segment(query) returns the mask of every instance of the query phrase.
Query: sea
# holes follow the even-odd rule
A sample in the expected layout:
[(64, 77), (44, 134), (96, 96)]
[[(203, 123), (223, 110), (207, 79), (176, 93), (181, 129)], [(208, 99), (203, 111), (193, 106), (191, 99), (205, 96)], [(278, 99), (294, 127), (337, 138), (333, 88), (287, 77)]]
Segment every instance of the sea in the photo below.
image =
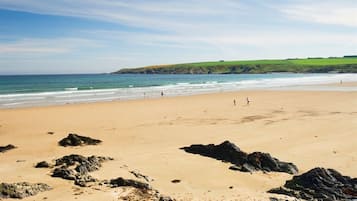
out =
[(162, 96), (181, 96), (210, 93), (247, 90), (293, 90), (340, 90), (357, 91), (356, 87), (338, 87), (322, 85), (324, 84), (344, 82), (357, 82), (357, 74), (305, 74), (283, 73), (273, 73), (271, 74), (224, 74), (184, 75), (172, 74), (168, 75), (150, 74), (86, 74), (64, 75), (4, 75), (0, 76), (0, 108), (10, 108), (66, 104), (90, 102), (139, 99), (150, 98), (158, 98)]

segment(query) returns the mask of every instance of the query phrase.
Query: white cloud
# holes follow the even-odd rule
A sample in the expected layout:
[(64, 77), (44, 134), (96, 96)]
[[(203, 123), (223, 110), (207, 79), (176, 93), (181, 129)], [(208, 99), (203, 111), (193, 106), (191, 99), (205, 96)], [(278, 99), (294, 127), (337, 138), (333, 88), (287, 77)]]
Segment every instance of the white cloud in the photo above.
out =
[(55, 54), (68, 53), (78, 48), (81, 48), (87, 46), (95, 46), (99, 45), (93, 41), (85, 39), (71, 38), (64, 38), (42, 39), (33, 39), (29, 38), (27, 39), (23, 39), (11, 42), (6, 42), (0, 43), (0, 51), (3, 55), (18, 54), (31, 54), (36, 55), (34, 54), (42, 55)]
[(342, 25), (346, 26), (357, 27), (357, 1), (351, 0), (350, 1), (346, 0), (336, 1), (327, 0), (325, 1), (309, 1), (307, 2), (305, 1), (297, 3), (289, 4), (280, 8), (281, 12), (282, 12), (289, 17), (293, 19), (316, 23), (336, 25)]
[(166, 30), (180, 32), (201, 29), (210, 29), (208, 30), (223, 28), (226, 23), (221, 19), (228, 16), (237, 16), (246, 12), (246, 6), (239, 1), (231, 0), (223, 0), (219, 1), (211, 0), (192, 0), (170, 1), (151, 1), (139, 0), (135, 1), (125, 0), (120, 1), (106, 0), (78, 0), (74, 1), (70, 0), (0, 0), (0, 8), (21, 11), (52, 15), (69, 16), (93, 19), (115, 23), (123, 24), (134, 27), (141, 27), (156, 30)]

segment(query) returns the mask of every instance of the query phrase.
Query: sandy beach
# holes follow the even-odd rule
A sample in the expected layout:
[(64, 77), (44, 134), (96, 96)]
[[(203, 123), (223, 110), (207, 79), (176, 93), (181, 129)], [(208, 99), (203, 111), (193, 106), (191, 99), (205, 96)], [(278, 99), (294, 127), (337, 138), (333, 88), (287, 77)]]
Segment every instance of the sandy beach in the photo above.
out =
[[(293, 176), (285, 173), (271, 173), (255, 172), (251, 174), (229, 170), (230, 164), (209, 158), (187, 153), (179, 148), (193, 144), (218, 144), (226, 140), (233, 142), (243, 150), (249, 152), (258, 151), (267, 152), (281, 160), (294, 162), (302, 173), (316, 167), (334, 168), (345, 175), (356, 177), (357, 155), (357, 92), (281, 91), (243, 91), (237, 92), (137, 100), (41, 107), (10, 109), (0, 109), (0, 146), (12, 144), (18, 147), (0, 155), (0, 174), (1, 182), (44, 182), (54, 189), (23, 200), (51, 200), (55, 201), (66, 200), (117, 200), (123, 192), (117, 188), (91, 187), (81, 188), (66, 180), (50, 177), (50, 169), (37, 169), (33, 166), (42, 160), (50, 161), (68, 154), (96, 155), (114, 157), (113, 161), (105, 162), (100, 170), (90, 174), (100, 179), (108, 179), (120, 177), (136, 179), (129, 171), (135, 170), (152, 178), (151, 185), (162, 193), (178, 200), (269, 200), (269, 197), (287, 197), (265, 193), (268, 190), (282, 185)], [(57, 142), (69, 134), (75, 133), (103, 140), (101, 145), (77, 147), (60, 147)], [(246, 106), (246, 96), (252, 101)], [(175, 179), (179, 179), (181, 183), (171, 183)], [(238, 105), (232, 105), (235, 98)]]

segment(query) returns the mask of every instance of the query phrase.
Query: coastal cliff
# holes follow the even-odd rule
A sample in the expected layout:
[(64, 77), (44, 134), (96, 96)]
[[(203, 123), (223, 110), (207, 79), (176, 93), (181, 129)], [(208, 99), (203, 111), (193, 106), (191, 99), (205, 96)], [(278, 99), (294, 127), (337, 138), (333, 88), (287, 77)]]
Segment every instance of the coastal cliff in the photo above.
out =
[(318, 58), (296, 59), (274, 60), (265, 60), (243, 61), (223, 61), (211, 62), (189, 63), (182, 64), (160, 65), (151, 66), (136, 68), (124, 68), (112, 73), (117, 74), (250, 74), (269, 73), (280, 72), (303, 73), (357, 73), (357, 57), (349, 58), (337, 58)]

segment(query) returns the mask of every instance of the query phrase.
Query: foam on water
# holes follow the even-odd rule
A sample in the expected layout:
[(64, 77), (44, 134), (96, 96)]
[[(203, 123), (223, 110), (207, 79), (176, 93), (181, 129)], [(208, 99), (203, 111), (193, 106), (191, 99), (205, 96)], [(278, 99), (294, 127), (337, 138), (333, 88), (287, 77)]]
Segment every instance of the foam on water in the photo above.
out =
[(250, 90), (264, 89), (279, 90), (289, 89), (308, 90), (344, 90), (357, 91), (357, 87), (342, 88), (344, 87), (332, 87), (324, 86), (306, 87), (306, 85), (316, 85), (321, 84), (336, 83), (342, 80), (345, 82), (357, 82), (357, 74), (307, 74), (296, 77), (286, 76), (274, 78), (265, 78), (265, 77), (250, 79), (231, 80), (226, 82), (220, 81), (203, 81), (198, 83), (193, 80), (190, 82), (178, 82), (159, 86), (137, 87), (133, 87), (136, 85), (127, 85), (127, 88), (99, 89), (78, 90), (78, 87), (67, 88), (62, 91), (32, 93), (14, 94), (0, 94), (0, 108), (7, 108), (61, 104), (89, 102), (138, 99), (145, 98), (156, 98), (161, 96), (162, 90), (166, 96), (178, 96), (198, 94), (227, 91)]

